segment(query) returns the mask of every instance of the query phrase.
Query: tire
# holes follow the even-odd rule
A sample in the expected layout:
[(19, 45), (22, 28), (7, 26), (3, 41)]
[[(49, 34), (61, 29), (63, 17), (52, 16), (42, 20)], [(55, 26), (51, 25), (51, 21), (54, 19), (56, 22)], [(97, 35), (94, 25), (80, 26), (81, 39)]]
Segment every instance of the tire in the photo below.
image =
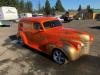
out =
[(61, 50), (57, 49), (54, 49), (53, 53), (52, 54), (52, 59), (57, 63), (61, 65), (64, 64), (66, 59), (64, 54)]
[(20, 36), (18, 39), (18, 44), (22, 46), (24, 46), (25, 45), (23, 40)]

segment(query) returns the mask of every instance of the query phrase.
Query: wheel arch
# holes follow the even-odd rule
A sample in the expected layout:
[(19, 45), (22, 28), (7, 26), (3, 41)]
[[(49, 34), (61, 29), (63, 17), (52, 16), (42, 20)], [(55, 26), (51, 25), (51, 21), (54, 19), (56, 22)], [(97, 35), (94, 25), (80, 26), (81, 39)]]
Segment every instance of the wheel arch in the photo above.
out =
[(63, 50), (64, 49), (56, 47), (54, 48), (53, 49), (51, 55), (52, 55), (55, 50), (59, 50), (63, 53), (67, 60), (69, 60), (68, 56), (66, 54)]
[(23, 32), (19, 32), (17, 38), (18, 40), (18, 38), (22, 38), (25, 44), (28, 44), (28, 41), (24, 33)]

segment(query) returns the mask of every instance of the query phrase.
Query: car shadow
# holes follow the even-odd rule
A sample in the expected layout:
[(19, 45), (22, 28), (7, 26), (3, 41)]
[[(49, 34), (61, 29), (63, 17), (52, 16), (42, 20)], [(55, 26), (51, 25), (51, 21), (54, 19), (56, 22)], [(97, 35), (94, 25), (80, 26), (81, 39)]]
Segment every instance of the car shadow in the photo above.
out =
[(88, 28), (95, 29), (100, 29), (100, 26), (96, 26), (92, 27), (90, 27)]
[[(35, 74), (40, 75), (99, 75), (100, 73), (100, 57), (98, 56), (90, 56), (92, 55), (83, 56), (79, 59), (78, 60), (67, 63), (63, 64), (65, 65), (60, 65), (51, 61), (51, 58), (47, 55), (43, 53), (39, 52), (38, 51), (27, 46), (21, 47), (16, 43), (14, 45), (14, 41), (12, 44), (11, 42), (16, 40), (16, 39), (15, 35), (11, 35), (13, 36), (9, 36), (9, 38), (5, 40), (5, 43), (3, 45), (4, 47), (9, 45), (9, 44), (11, 45), (9, 49), (10, 50), (16, 51), (18, 48), (21, 52), (24, 47), (23, 53), (26, 50), (30, 51), (30, 54), (27, 54), (21, 58), (18, 58), (12, 61), (13, 62), (18, 63), (22, 61), (27, 62), (30, 66), (30, 68), (27, 73), (23, 74), (25, 73), (22, 74), (25, 75), (37, 75)], [(5, 62), (9, 61), (7, 60), (8, 61), (3, 61)]]
[[(34, 53), (44, 56), (42, 57), (46, 57), (46, 58), (51, 60), (50, 56), (48, 56), (48, 55), (37, 50), (25, 45), (23, 46), (19, 43), (18, 43), (16, 35), (12, 35), (8, 37), (2, 45), (3, 46), (8, 48), (6, 49), (14, 51), (21, 50), (22, 52), (26, 50), (32, 52), (30, 53)], [(8, 45), (10, 47), (7, 47)], [(26, 56), (27, 56), (27, 55), (26, 54)]]
[(45, 59), (42, 59), (38, 57), (34, 58), (35, 62), (35, 64), (34, 62), (32, 67), (34, 70), (34, 67), (36, 71), (39, 70), (40, 70), (41, 74), (43, 72), (45, 72), (51, 75), (99, 75), (100, 73), (100, 57), (92, 56), (88, 55), (90, 56), (84, 56), (77, 60), (73, 62), (69, 62), (69, 63), (63, 65), (59, 65), (50, 61), (46, 61)]
[[(17, 46), (17, 42), (16, 35), (13, 35), (9, 36), (6, 40), (5, 38), (5, 42), (1, 45), (5, 47), (6, 47), (11, 50), (17, 50)], [(18, 48), (22, 48), (20, 47), (18, 47)], [(10, 47), (7, 47), (8, 46)]]

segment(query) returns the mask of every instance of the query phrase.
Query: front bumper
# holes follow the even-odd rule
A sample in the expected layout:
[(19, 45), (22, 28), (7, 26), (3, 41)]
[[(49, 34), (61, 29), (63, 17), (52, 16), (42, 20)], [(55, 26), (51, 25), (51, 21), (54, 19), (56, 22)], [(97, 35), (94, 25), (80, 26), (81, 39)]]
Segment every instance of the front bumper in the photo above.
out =
[(90, 43), (88, 42), (84, 42), (84, 46), (79, 50), (77, 50), (73, 47), (71, 46), (67, 46), (65, 52), (66, 50), (66, 55), (70, 61), (71, 59), (72, 61), (77, 59), (81, 56), (84, 55), (89, 54)]
[(67, 49), (67, 56), (69, 60), (75, 60), (79, 58), (80, 56), (80, 51), (75, 50), (74, 48), (70, 47), (71, 48)]

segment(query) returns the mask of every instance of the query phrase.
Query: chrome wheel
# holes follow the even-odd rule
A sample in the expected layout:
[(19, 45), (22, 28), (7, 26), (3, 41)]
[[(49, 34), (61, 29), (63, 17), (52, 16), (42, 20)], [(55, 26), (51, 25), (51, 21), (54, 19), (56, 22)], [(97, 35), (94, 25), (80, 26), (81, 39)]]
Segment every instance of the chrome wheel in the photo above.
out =
[(54, 50), (53, 55), (53, 59), (56, 63), (60, 64), (64, 64), (65, 62), (65, 57), (63, 52), (59, 50)]

